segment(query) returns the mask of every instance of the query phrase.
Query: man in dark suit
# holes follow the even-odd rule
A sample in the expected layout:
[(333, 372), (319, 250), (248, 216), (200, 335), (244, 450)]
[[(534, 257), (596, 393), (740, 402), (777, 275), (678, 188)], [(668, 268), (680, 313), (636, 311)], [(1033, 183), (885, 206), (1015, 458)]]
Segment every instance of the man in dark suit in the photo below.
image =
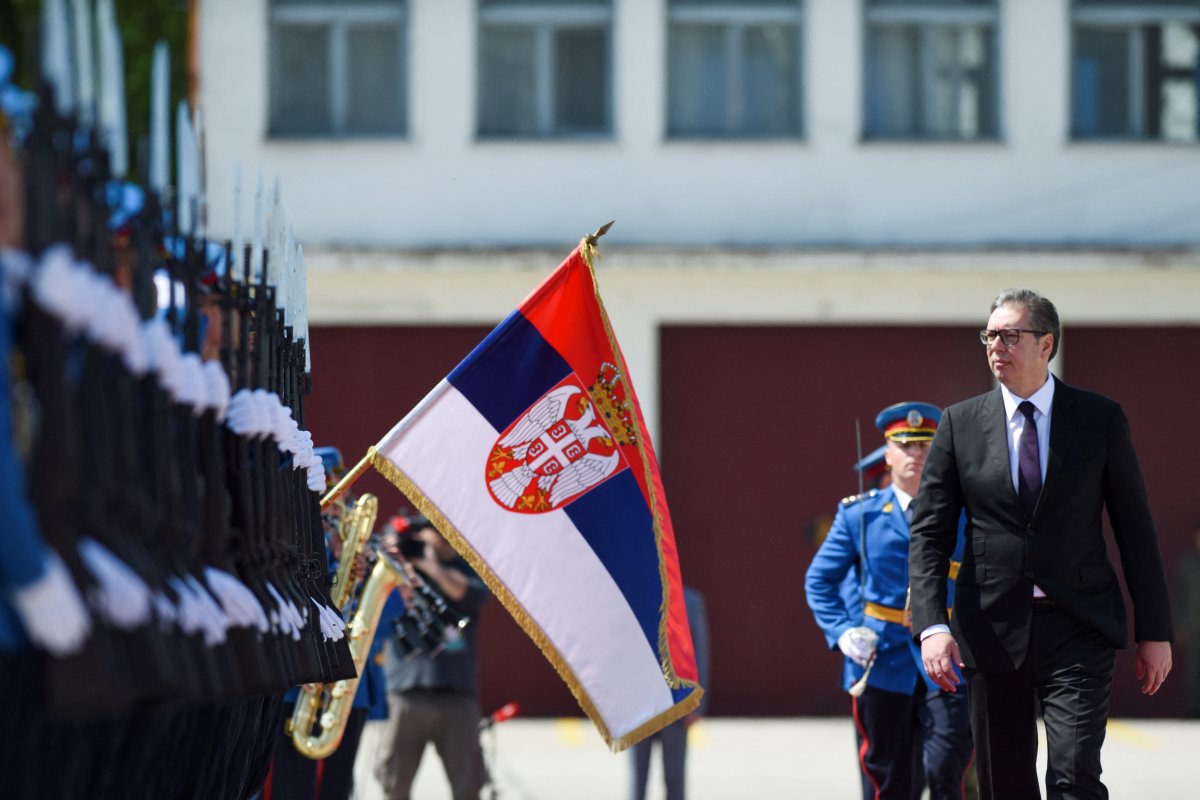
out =
[[(1049, 798), (1107, 798), (1101, 779), (1100, 751), (1105, 732), (1115, 651), (1126, 643), (1125, 608), (1115, 573), (1107, 557), (1101, 517), (1107, 509), (1134, 610), (1135, 670), (1144, 694), (1155, 694), (1170, 670), (1172, 630), (1167, 587), (1147, 497), (1124, 412), (1114, 400), (1057, 381), (1047, 369), (1060, 341), (1059, 315), (1051, 302), (1029, 289), (1010, 289), (997, 296), (981, 339), (999, 389), (946, 408), (928, 457), (911, 532), (910, 573), (914, 627), (928, 674), (945, 689), (957, 689), (954, 664), (965, 669), (982, 799), (1011, 800), (1038, 798), (1036, 713), (1040, 706), (1046, 727), (1048, 763), (1046, 781)], [(951, 619), (946, 608), (947, 574), (960, 514), (966, 512), (966, 546)]]

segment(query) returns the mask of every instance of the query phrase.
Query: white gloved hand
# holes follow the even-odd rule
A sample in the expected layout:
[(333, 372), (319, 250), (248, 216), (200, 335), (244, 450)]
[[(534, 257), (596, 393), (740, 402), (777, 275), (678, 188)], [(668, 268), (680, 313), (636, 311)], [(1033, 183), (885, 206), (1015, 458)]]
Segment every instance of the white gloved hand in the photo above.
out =
[(860, 666), (866, 667), (874, 654), (878, 643), (878, 635), (869, 628), (860, 626), (848, 629), (837, 639), (837, 644), (842, 653)]

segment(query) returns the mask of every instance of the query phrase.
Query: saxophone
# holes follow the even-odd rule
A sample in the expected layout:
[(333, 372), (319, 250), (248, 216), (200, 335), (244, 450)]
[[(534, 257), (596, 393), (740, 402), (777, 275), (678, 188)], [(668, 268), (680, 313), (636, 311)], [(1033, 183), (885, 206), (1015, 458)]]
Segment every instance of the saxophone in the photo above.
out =
[(407, 579), (398, 564), (380, 554), (366, 580), (359, 586), (353, 575), (356, 556), (363, 551), (372, 533), (378, 510), (378, 500), (373, 494), (363, 494), (340, 521), (338, 534), (342, 541), (342, 555), (330, 597), (345, 616), (353, 609), (346, 631), (357, 677), (328, 684), (307, 684), (302, 687), (291, 718), (284, 726), (300, 754), (313, 759), (323, 759), (335, 752), (342, 739), (359, 682), (385, 602), (393, 589)]

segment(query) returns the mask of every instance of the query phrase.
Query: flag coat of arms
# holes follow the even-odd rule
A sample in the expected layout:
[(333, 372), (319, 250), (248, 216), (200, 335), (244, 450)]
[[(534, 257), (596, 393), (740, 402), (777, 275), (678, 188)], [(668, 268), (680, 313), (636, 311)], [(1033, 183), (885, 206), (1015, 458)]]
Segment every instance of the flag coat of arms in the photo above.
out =
[(400, 488), (472, 565), (497, 597), (549, 659), (612, 750), (622, 750), (696, 709), (703, 690), (699, 687), (674, 538), (657, 464), (629, 375), (597, 290), (593, 269), (594, 237), (588, 237), (541, 285), (369, 452), (370, 463)]

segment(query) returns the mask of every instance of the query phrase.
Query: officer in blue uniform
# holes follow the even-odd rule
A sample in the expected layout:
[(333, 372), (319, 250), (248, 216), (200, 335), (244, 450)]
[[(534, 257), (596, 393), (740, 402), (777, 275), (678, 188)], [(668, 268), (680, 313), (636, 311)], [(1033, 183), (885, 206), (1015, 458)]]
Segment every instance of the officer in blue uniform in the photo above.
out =
[[(926, 783), (934, 800), (960, 800), (973, 750), (965, 694), (940, 692), (924, 672), (907, 620), (909, 517), (929, 446), (940, 418), (940, 409), (927, 403), (904, 402), (883, 409), (875, 421), (886, 440), (884, 455), (891, 481), (888, 487), (842, 500), (830, 531), (806, 573), (806, 596), (830, 647), (844, 652), (843, 688), (852, 693), (852, 711), (861, 740), (859, 759), (864, 775), (864, 798), (912, 800)], [(861, 588), (861, 605), (849, 603), (845, 586), (848, 575), (855, 575)], [(962, 530), (951, 571), (961, 562)]]
[(890, 484), (890, 475), (885, 457), (887, 447), (886, 443), (864, 457), (853, 466), (854, 472), (862, 474), (862, 486), (868, 489), (881, 489)]

